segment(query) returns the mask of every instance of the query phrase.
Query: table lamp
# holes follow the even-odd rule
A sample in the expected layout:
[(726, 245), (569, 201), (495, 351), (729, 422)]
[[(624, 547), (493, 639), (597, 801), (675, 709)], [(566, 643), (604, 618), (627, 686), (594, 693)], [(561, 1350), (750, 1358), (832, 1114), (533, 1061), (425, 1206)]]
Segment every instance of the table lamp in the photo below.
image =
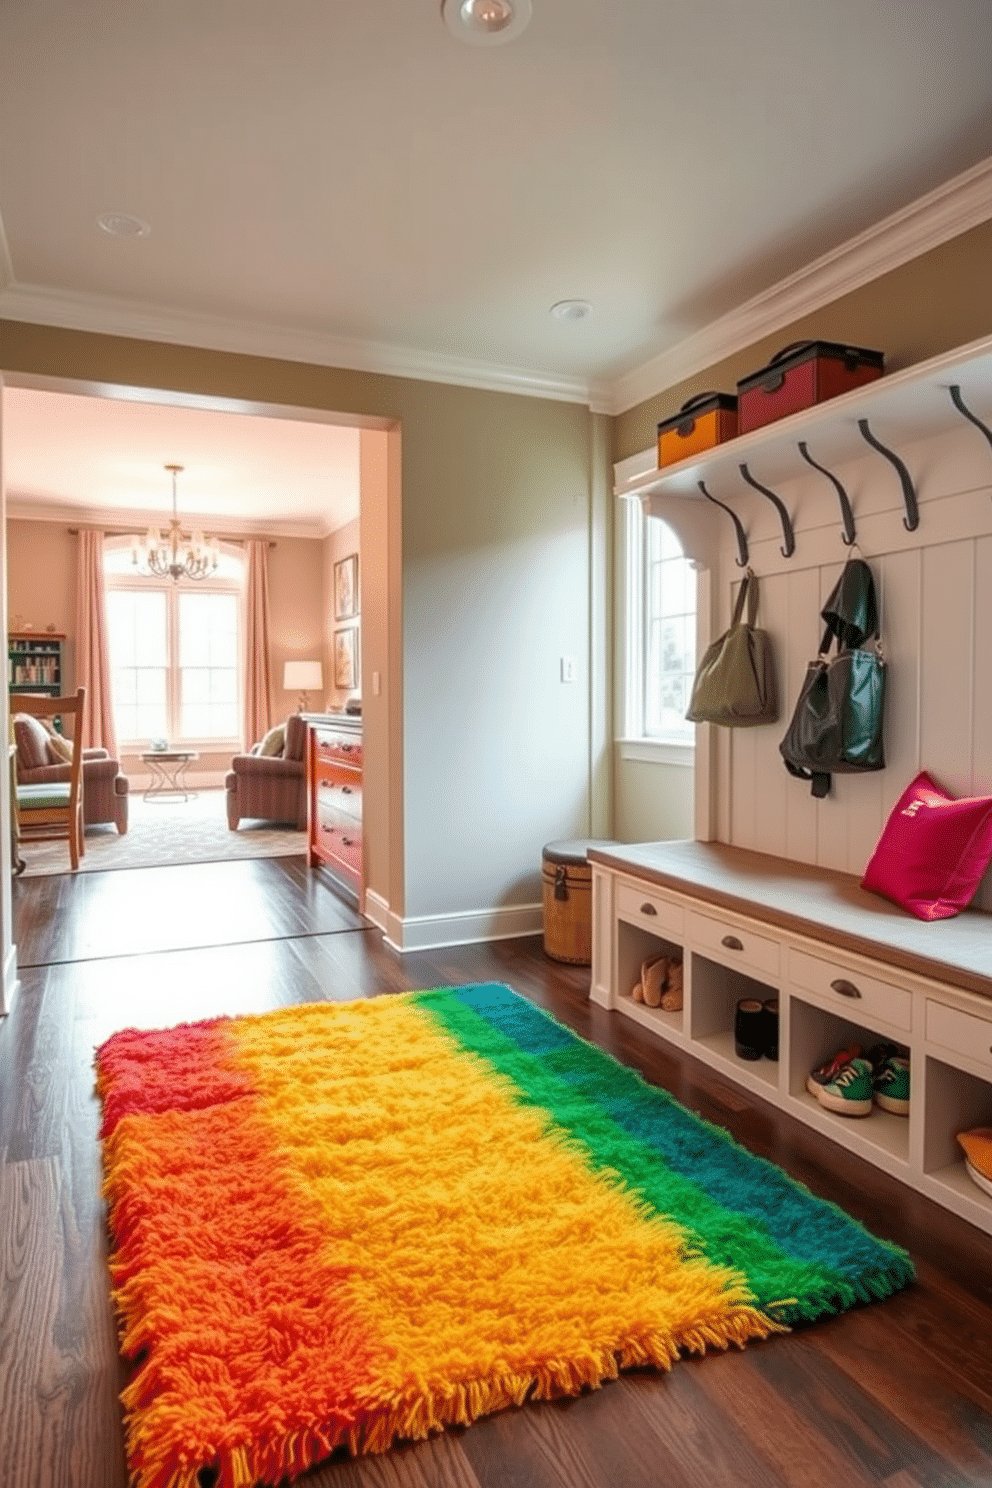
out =
[(323, 690), (322, 666), (319, 660), (297, 660), (284, 662), (284, 689), (288, 691), (299, 690), (298, 712), (307, 711), (309, 690), (313, 690), (319, 693)]

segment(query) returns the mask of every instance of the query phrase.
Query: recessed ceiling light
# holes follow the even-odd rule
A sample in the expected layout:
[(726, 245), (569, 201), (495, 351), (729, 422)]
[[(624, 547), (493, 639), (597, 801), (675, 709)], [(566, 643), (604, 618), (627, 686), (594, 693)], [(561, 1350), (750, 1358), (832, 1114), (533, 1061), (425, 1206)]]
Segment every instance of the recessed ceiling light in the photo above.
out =
[(517, 37), (525, 28), (531, 19), (532, 9), (531, 0), (442, 0), (442, 12), (445, 23), (450, 32), (460, 40), (470, 45), (487, 46), (501, 45)]
[(132, 214), (117, 212), (110, 212), (100, 215), (97, 220), (99, 227), (108, 234), (113, 236), (134, 238), (146, 236), (150, 233), (150, 224), (144, 220)]
[(590, 314), (592, 307), (590, 302), (580, 299), (570, 299), (557, 302), (551, 306), (549, 313), (556, 319), (568, 321), (580, 320)]

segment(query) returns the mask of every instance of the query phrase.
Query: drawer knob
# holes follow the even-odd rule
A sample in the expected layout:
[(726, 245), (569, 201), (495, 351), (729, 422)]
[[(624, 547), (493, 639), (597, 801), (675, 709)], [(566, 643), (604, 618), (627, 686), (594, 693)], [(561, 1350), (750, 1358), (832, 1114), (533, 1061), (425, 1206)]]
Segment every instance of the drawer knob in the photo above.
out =
[(651, 903), (647, 901), (640, 906), (640, 912), (645, 915), (653, 916), (657, 915), (657, 908)]
[(343, 794), (352, 794), (352, 788), (346, 785), (342, 785), (341, 790)]
[(352, 839), (346, 837), (342, 837), (342, 841), (343, 845), (350, 847), (353, 843)]
[(739, 938), (733, 935), (727, 934), (722, 939), (721, 944), (728, 949), (736, 951), (741, 951), (744, 949), (743, 944)]
[(831, 988), (840, 995), (854, 999), (860, 999), (862, 995), (860, 991), (853, 983), (846, 979), (838, 978), (831, 982)]

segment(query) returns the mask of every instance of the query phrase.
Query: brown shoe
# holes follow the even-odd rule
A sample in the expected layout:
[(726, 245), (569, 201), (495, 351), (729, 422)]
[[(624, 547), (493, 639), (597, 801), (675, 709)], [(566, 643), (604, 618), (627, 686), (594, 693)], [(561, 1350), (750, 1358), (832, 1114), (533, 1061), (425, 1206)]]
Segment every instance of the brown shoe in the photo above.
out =
[(683, 986), (684, 982), (683, 965), (681, 961), (670, 961), (666, 985), (660, 1004), (661, 1008), (666, 1011), (678, 1011), (683, 1009)]
[(667, 958), (662, 955), (651, 961), (645, 963), (642, 969), (642, 984), (645, 1005), (654, 1008), (660, 1007), (667, 982), (669, 965)]

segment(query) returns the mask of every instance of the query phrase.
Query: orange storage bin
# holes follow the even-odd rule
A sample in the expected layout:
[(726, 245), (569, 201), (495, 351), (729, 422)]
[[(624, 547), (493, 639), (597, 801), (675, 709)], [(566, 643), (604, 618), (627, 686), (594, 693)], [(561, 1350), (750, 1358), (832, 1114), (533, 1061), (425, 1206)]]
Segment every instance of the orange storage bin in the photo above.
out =
[(688, 400), (676, 414), (658, 424), (658, 467), (667, 466), (704, 451), (735, 437), (738, 431), (736, 396), (715, 392), (704, 392)]

